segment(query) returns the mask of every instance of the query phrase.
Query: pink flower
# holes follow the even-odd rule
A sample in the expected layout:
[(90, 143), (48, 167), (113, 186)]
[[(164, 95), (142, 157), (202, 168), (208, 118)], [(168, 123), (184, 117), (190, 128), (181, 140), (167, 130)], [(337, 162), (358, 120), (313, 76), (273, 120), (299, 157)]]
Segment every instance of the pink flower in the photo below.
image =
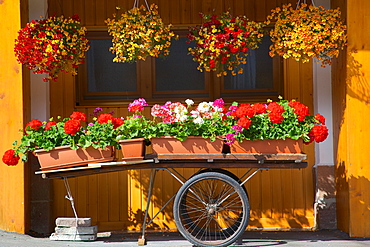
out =
[(213, 102), (213, 106), (216, 107), (222, 108), (225, 104), (224, 100), (221, 98), (219, 99), (217, 99)]
[(164, 117), (168, 115), (171, 115), (171, 113), (169, 109), (164, 106), (161, 106), (157, 104), (155, 105), (151, 108), (151, 115), (155, 117)]
[(140, 98), (136, 100), (135, 100), (131, 103), (129, 104), (128, 109), (131, 112), (143, 111), (144, 110), (144, 106), (148, 106), (148, 105), (145, 99), (141, 98)]
[(226, 144), (229, 145), (233, 144), (236, 140), (235, 135), (230, 133), (228, 135), (227, 133), (225, 137), (226, 139)]

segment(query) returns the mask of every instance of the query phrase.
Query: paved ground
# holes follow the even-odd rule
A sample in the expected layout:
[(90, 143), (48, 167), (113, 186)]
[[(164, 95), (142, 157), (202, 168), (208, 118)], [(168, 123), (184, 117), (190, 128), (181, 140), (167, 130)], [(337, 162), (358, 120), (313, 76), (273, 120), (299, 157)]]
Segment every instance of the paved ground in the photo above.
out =
[[(241, 245), (233, 245), (231, 246), (264, 247), (284, 247), (288, 246), (292, 247), (309, 246), (324, 247), (328, 246), (333, 247), (347, 247), (370, 246), (370, 239), (356, 238), (349, 238), (347, 234), (336, 230), (321, 230), (323, 231), (311, 232), (246, 232), (243, 236), (243, 240)], [(49, 247), (72, 246), (81, 247), (100, 246), (104, 247), (117, 246), (127, 246), (136, 247), (140, 233), (131, 233), (113, 232), (110, 234), (104, 234), (95, 241), (89, 242), (57, 241), (52, 241), (45, 237), (32, 237), (28, 235), (0, 231), (0, 247), (21, 247), (25, 246), (38, 247)], [(192, 247), (192, 245), (177, 233), (170, 233), (166, 232), (158, 233), (147, 233), (147, 246), (164, 247)]]

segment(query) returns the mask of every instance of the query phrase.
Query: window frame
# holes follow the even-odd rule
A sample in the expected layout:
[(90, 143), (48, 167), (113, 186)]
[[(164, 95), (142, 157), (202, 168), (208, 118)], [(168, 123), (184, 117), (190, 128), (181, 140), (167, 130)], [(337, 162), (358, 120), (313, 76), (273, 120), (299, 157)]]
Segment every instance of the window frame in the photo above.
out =
[[(87, 63), (80, 65), (78, 70), (78, 74), (75, 78), (76, 92), (76, 104), (79, 106), (102, 105), (125, 105), (137, 98), (145, 98), (149, 104), (160, 103), (164, 103), (167, 101), (182, 101), (187, 98), (191, 98), (195, 101), (212, 101), (218, 98), (222, 98), (227, 102), (237, 101), (242, 102), (263, 102), (269, 99), (277, 99), (278, 96), (283, 94), (284, 86), (283, 59), (276, 55), (273, 59), (273, 88), (263, 89), (224, 89), (224, 77), (217, 77), (215, 72), (204, 72), (204, 90), (159, 91), (156, 91), (156, 67), (155, 58), (149, 57), (144, 61), (142, 60), (136, 62), (136, 79), (137, 83), (135, 92), (88, 92), (87, 73)], [(111, 37), (106, 30), (88, 31), (88, 39), (111, 39)], [(188, 31), (187, 27), (173, 27), (173, 31), (181, 37), (185, 37)], [(99, 97), (109, 96), (113, 99), (99, 99)], [(86, 97), (96, 98), (98, 99), (86, 99)]]

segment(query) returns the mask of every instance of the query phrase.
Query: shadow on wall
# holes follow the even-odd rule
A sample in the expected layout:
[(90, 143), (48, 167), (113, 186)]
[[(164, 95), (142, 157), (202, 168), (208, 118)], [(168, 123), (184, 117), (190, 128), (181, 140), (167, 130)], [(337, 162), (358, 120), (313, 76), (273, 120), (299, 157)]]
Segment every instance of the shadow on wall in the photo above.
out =
[(348, 52), (347, 61), (347, 80), (348, 92), (349, 96), (350, 96), (359, 100), (363, 102), (370, 103), (370, 89), (368, 81), (364, 71), (363, 66), (357, 59), (356, 61), (356, 54), (359, 52), (355, 50), (351, 50), (353, 51)]
[[(284, 181), (278, 182), (279, 186), (271, 185), (271, 191), (266, 193), (274, 193), (275, 189), (279, 191), (281, 198), (270, 201), (266, 204), (266, 198), (269, 194), (262, 195), (263, 193), (260, 187), (253, 197), (251, 190), (258, 186), (270, 176), (275, 178), (281, 176), (294, 183), (294, 178), (297, 174), (287, 170), (281, 171), (269, 171), (262, 174), (258, 174), (249, 181), (251, 187), (247, 188), (249, 195), (251, 210), (251, 217), (249, 222), (248, 229), (254, 230), (263, 228), (270, 225), (286, 229), (292, 228), (297, 229), (303, 229), (312, 226), (312, 222), (308, 218), (313, 218), (313, 214), (307, 212), (308, 209), (304, 209), (305, 203), (302, 195), (298, 195), (300, 190), (303, 192), (304, 188), (296, 190), (292, 189), (284, 192)], [(155, 206), (154, 210), (150, 208), (147, 224), (157, 212), (180, 188), (180, 184), (170, 175), (164, 171), (159, 171), (155, 180), (151, 204)], [(133, 181), (134, 179), (137, 189), (142, 188), (143, 198), (142, 204), (143, 210), (135, 208), (130, 210), (128, 222), (129, 222), (128, 229), (140, 229), (144, 220), (145, 204), (148, 197), (148, 191), (150, 179), (150, 172), (135, 171), (130, 174)], [(148, 229), (165, 229), (167, 230), (175, 228), (172, 209), (173, 200), (163, 211), (155, 221), (155, 222), (148, 226)], [(184, 177), (187, 179), (196, 173), (197, 169), (193, 172), (183, 170)]]
[[(338, 214), (338, 218), (342, 219), (338, 222), (338, 228), (346, 232), (349, 232), (350, 221), (359, 223), (353, 225), (350, 233), (352, 237), (370, 237), (370, 224), (367, 222), (363, 222), (362, 219), (366, 219), (370, 218), (370, 191), (365, 188), (370, 188), (370, 181), (367, 177), (363, 176), (356, 176), (350, 175), (347, 167), (344, 161), (341, 161), (336, 171), (337, 186), (338, 192), (338, 196), (340, 199), (340, 203), (337, 204)], [(355, 209), (357, 212), (352, 218), (351, 216), (351, 210)], [(357, 216), (359, 218), (354, 218)], [(349, 207), (351, 204), (351, 208)]]

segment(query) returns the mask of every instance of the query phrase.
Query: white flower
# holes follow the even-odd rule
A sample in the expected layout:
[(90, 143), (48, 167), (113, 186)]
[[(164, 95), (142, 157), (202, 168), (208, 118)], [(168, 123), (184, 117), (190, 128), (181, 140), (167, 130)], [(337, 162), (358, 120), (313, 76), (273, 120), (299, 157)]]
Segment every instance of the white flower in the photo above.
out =
[(195, 118), (194, 121), (193, 119), (194, 123), (200, 124), (203, 124), (204, 122), (203, 118), (199, 117)]
[(178, 122), (179, 120), (181, 122), (187, 120), (187, 117), (189, 116), (182, 114), (176, 114), (176, 118)]
[(219, 107), (215, 106), (212, 108), (217, 112), (222, 112), (223, 110), (224, 109)]
[(209, 111), (212, 105), (212, 102), (211, 104), (208, 102), (202, 102), (198, 105), (197, 109), (199, 112), (204, 113)]
[(179, 105), (174, 108), (174, 112), (177, 114), (186, 114), (188, 112), (186, 107), (183, 105)]
[(194, 110), (193, 110), (190, 112), (192, 117), (195, 118), (200, 117), (200, 113), (198, 111)]
[(188, 106), (190, 106), (194, 104), (194, 101), (190, 99), (186, 99), (185, 102)]

